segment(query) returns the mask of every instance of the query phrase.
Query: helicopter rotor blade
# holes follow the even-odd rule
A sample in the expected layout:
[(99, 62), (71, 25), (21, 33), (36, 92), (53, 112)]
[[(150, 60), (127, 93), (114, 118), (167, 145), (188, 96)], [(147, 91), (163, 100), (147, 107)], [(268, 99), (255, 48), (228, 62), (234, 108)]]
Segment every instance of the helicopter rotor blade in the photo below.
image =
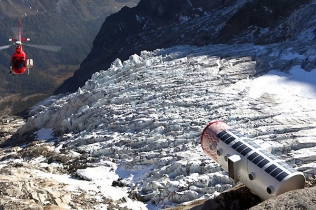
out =
[(3, 50), (8, 48), (12, 46), (13, 45), (6, 45), (4, 46), (0, 46), (0, 50)]
[(50, 51), (57, 52), (62, 48), (61, 46), (57, 46), (43, 45), (26, 44), (25, 44), (22, 44), (30, 47), (32, 47), (36, 48)]

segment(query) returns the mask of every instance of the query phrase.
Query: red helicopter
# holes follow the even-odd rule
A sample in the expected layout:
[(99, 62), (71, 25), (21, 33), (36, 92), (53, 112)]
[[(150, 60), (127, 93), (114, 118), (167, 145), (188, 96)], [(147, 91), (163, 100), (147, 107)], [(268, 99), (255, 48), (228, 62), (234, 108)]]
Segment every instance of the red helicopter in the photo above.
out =
[[(18, 23), (18, 32), (17, 37), (19, 38), (12, 38), (8, 40), (12, 42), (12, 44), (4, 46), (0, 46), (0, 50), (6, 49), (12, 46), (15, 46), (15, 51), (12, 55), (11, 57), (10, 68), (10, 74), (23, 74), (27, 69), (29, 75), (29, 69), (33, 67), (33, 59), (28, 59), (26, 54), (23, 50), (22, 47), (22, 42), (26, 42), (31, 40), (28, 38), (22, 38), (21, 25), (21, 21), (19, 18)], [(55, 46), (39, 45), (23, 44), (24, 45), (32, 47), (56, 52), (60, 50), (62, 48), (59, 46)]]

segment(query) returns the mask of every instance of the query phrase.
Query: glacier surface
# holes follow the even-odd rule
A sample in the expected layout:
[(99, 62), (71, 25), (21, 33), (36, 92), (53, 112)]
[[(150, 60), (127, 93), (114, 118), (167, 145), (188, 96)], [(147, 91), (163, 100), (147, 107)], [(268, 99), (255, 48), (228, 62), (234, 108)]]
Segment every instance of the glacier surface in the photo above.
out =
[[(99, 186), (95, 197), (112, 197), (116, 200), (124, 198), (128, 201), (137, 199), (145, 205), (128, 203), (129, 209), (135, 204), (135, 209), (156, 209), (163, 208), (200, 198), (211, 198), (232, 187), (234, 183), (229, 179), (226, 172), (216, 163), (204, 155), (199, 144), (200, 135), (206, 125), (213, 120), (222, 120), (240, 132), (305, 174), (307, 178), (316, 174), (316, 125), (315, 120), (316, 108), (316, 94), (315, 90), (316, 80), (316, 54), (315, 45), (288, 43), (259, 46), (249, 44), (241, 45), (211, 45), (203, 47), (181, 46), (165, 49), (158, 49), (152, 52), (144, 51), (139, 55), (131, 55), (127, 61), (115, 60), (110, 68), (96, 73), (92, 77), (85, 85), (76, 92), (68, 95), (53, 96), (33, 107), (29, 112), (29, 117), (25, 125), (19, 131), (22, 136), (33, 132), (43, 146), (48, 144), (56, 154), (66, 151), (78, 156), (86, 156), (87, 167), (74, 171), (75, 175), (90, 185)], [(47, 165), (47, 158), (34, 159), (34, 163)], [(72, 178), (68, 176), (66, 183), (74, 186)], [(113, 180), (121, 187), (112, 187)], [(63, 167), (56, 163), (51, 167)], [(53, 141), (54, 145), (44, 139)]]

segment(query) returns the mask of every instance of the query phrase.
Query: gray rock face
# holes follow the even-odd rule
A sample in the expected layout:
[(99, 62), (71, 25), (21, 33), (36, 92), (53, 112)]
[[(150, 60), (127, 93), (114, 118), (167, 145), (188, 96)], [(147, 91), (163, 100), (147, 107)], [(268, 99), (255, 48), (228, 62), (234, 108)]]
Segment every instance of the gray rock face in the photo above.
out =
[(55, 162), (59, 161), (64, 163), (64, 167), (52, 167), (49, 165), (45, 166), (35, 161), (9, 162), (6, 164), (0, 164), (0, 209), (7, 210), (20, 210), (24, 209), (39, 210), (48, 210), (52, 209), (56, 210), (71, 209), (93, 209), (97, 205), (101, 205), (106, 206), (110, 209), (124, 209), (119, 206), (120, 203), (124, 203), (124, 200), (120, 201), (114, 201), (105, 197), (98, 200), (95, 195), (91, 195), (88, 191), (80, 188), (72, 189), (64, 180), (67, 176), (62, 175), (66, 170), (69, 173), (73, 172), (74, 176), (73, 181), (76, 181), (75, 176), (75, 171), (81, 167), (86, 167), (85, 163), (77, 158), (76, 154), (66, 150), (61, 153), (54, 152), (50, 147), (39, 142), (35, 142), (28, 144), (25, 148), (17, 147), (12, 147), (0, 150), (1, 160), (3, 161), (11, 159), (26, 159), (46, 157), (50, 157), (49, 162)]
[(0, 144), (4, 141), (8, 139), (25, 123), (23, 119), (17, 117), (11, 116), (3, 116), (1, 117), (0, 118)]
[(254, 207), (250, 208), (250, 210), (276, 210), (274, 209), (281, 210), (315, 210), (316, 208), (316, 187), (311, 187), (313, 188), (308, 188), (300, 190), (296, 190), (285, 193), (279, 196), (265, 201)]
[(225, 209), (230, 210), (235, 210), (248, 209), (251, 207), (256, 205), (261, 202), (261, 199), (256, 195), (251, 192), (248, 188), (243, 185), (237, 185), (231, 190), (227, 192), (225, 192), (221, 194), (214, 199), (209, 200), (207, 201), (202, 205), (200, 207), (192, 208), (192, 210), (221, 210)]
[(229, 190), (221, 194), (214, 199), (194, 201), (186, 205), (181, 205), (175, 208), (171, 208), (168, 210), (247, 210), (245, 209), (254, 210), (312, 210), (316, 209), (316, 190), (315, 183), (315, 179), (311, 179), (307, 184), (305, 189), (296, 190), (285, 193), (274, 198), (269, 199), (265, 201), (261, 201), (259, 197), (251, 192), (248, 188), (241, 184), (237, 185)]

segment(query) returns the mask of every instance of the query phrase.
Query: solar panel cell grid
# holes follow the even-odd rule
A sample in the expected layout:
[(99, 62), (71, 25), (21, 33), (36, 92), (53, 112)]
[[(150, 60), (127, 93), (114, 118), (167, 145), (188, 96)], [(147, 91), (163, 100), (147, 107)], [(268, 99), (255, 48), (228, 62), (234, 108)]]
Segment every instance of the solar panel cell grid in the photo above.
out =
[(236, 149), (240, 154), (241, 152), (242, 151), (246, 148), (248, 148), (245, 144), (242, 144)]
[(229, 144), (236, 139), (236, 138), (232, 136), (228, 133), (226, 131), (222, 131), (215, 136), (217, 137), (227, 144), (227, 145)]
[(237, 142), (231, 146), (233, 147), (231, 148), (235, 149), (241, 145), (242, 143), (239, 141)]
[(224, 142), (227, 144), (231, 144), (230, 143), (235, 140), (235, 138), (231, 136), (232, 137), (228, 139)]
[(251, 161), (260, 154), (256, 153), (258, 152), (255, 152), (251, 154), (247, 159)]
[(251, 150), (252, 152), (251, 148), (248, 147), (242, 151), (241, 154), (244, 156), (250, 152)]
[(227, 132), (223, 131), (222, 131), (215, 136), (221, 139), (225, 134), (226, 136)]
[(270, 174), (271, 172), (277, 168), (278, 167), (273, 164), (271, 165), (267, 168), (266, 167), (265, 171)]
[(266, 159), (263, 159), (262, 161), (257, 164), (257, 166), (261, 168), (267, 164), (268, 163), (270, 162)]
[(279, 168), (278, 168), (274, 170), (270, 175), (275, 178), (275, 177), (281, 173), (282, 171), (283, 173), (283, 170)]
[(288, 173), (284, 172), (280, 173), (277, 177), (276, 175), (276, 179), (279, 181), (282, 181), (287, 175), (288, 177)]
[(220, 138), (220, 139), (225, 142), (226, 140), (232, 137), (233, 136), (231, 136), (228, 134), (225, 135)]
[[(274, 163), (264, 170), (279, 181), (282, 181), (287, 175), (288, 177), (288, 173), (284, 172), (281, 168), (278, 168)], [(259, 167), (261, 168), (270, 162), (269, 161), (269, 160), (260, 155), (256, 152), (255, 152), (250, 155), (249, 155), (247, 159), (251, 161)], [(252, 149), (240, 141), (238, 141), (232, 145), (233, 150), (234, 149), (244, 156), (250, 152), (252, 151)], [(225, 131), (219, 132), (216, 136), (227, 144), (227, 145), (234, 141), (236, 138), (232, 136), (228, 133)], [(244, 141), (250, 145), (255, 148), (261, 147), (249, 139), (244, 139)], [(285, 163), (280, 162), (279, 164), (283, 167), (292, 172), (296, 172), (296, 170), (290, 167)], [(272, 160), (276, 159), (273, 155), (264, 150), (260, 150), (262, 153)], [(234, 135), (238, 136), (239, 134), (232, 132)]]
[(258, 156), (251, 161), (255, 164), (257, 164), (264, 159), (260, 154), (259, 156)]

